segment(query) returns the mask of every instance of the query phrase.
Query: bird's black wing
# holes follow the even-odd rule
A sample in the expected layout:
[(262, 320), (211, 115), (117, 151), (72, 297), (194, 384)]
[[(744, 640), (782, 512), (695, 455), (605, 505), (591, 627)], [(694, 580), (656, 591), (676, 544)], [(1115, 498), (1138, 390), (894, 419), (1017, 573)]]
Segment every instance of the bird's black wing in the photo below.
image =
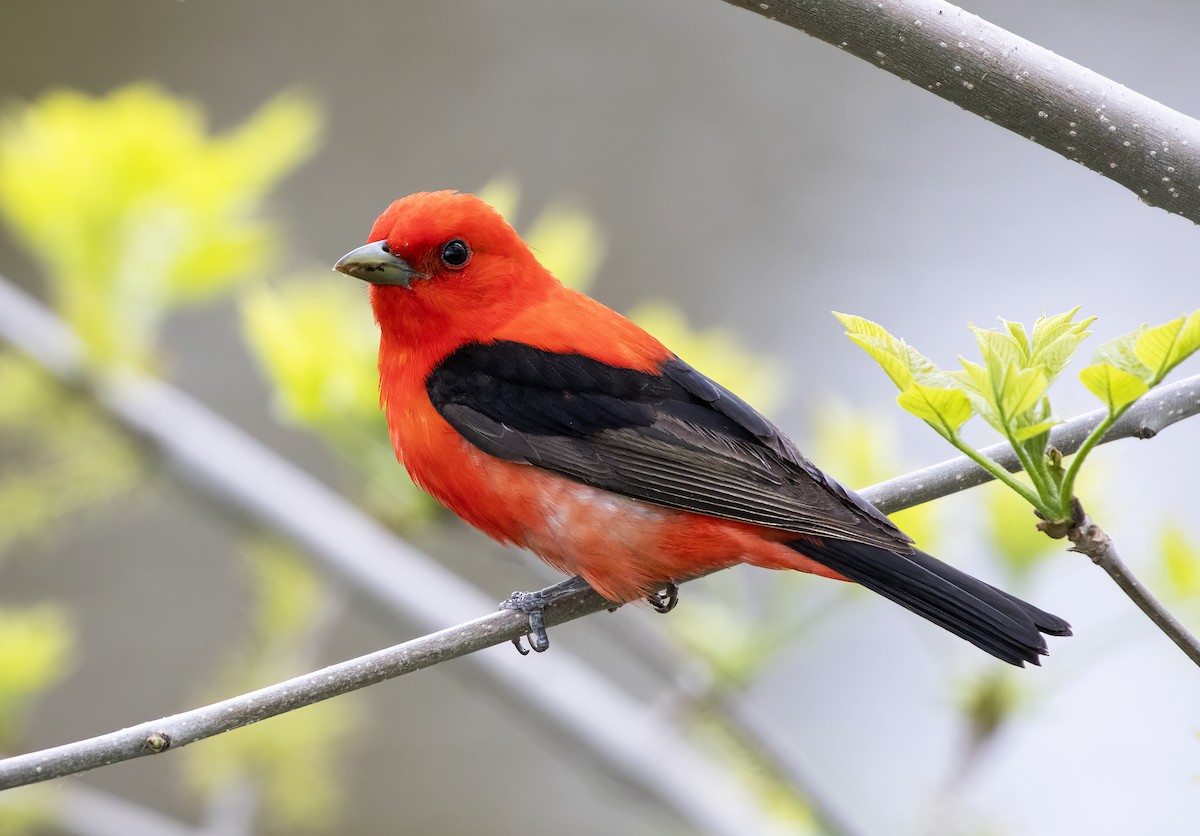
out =
[(464, 345), (435, 367), (425, 382), (433, 407), (464, 437), (488, 455), (549, 470), (585, 484), (666, 507), (766, 526), (798, 534), (860, 542), (903, 553), (912, 552), (911, 541), (875, 508), (813, 466), (775, 426), (740, 399), (678, 359), (667, 360), (658, 375), (610, 365), (584, 355), (546, 351), (518, 342), (499, 341)]

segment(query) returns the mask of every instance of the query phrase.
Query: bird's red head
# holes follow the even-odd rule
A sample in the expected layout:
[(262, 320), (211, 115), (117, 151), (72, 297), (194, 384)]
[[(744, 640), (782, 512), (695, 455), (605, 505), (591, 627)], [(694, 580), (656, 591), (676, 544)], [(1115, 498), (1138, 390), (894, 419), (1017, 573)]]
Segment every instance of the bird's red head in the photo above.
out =
[(494, 209), (473, 195), (442, 191), (413, 194), (392, 203), (375, 222), (366, 245), (342, 257), (335, 269), (369, 282), (372, 307), (385, 339), (406, 352), (429, 351), (435, 354), (470, 341), (485, 339), (504, 322), (550, 292), (556, 280), (542, 268), (515, 232)]

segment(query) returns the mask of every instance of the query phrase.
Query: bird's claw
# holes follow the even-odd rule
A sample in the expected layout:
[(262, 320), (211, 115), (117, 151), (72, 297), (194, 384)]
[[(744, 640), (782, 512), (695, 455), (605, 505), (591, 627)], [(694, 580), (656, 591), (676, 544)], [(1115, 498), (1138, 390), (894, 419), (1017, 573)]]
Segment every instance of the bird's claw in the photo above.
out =
[[(530, 648), (536, 652), (545, 652), (549, 647), (549, 640), (544, 621), (544, 608), (548, 598), (539, 592), (514, 592), (509, 598), (500, 604), (499, 610), (515, 610), (526, 614), (528, 621), (529, 631), (527, 635)], [(511, 639), (514, 646), (521, 655), (527, 655), (531, 652), (523, 646), (522, 637)]]
[(663, 614), (667, 613), (673, 610), (678, 603), (679, 599), (679, 592), (677, 584), (670, 582), (662, 590), (658, 590), (653, 594), (647, 597), (648, 602), (656, 612)]
[(587, 588), (586, 582), (581, 577), (574, 577), (536, 592), (515, 592), (506, 600), (499, 605), (500, 610), (514, 610), (527, 614), (529, 630), (527, 634), (529, 649), (524, 648), (521, 637), (513, 638), (512, 643), (521, 655), (528, 655), (531, 650), (539, 653), (544, 652), (549, 648), (550, 644), (544, 620), (544, 610), (548, 604), (560, 598)]

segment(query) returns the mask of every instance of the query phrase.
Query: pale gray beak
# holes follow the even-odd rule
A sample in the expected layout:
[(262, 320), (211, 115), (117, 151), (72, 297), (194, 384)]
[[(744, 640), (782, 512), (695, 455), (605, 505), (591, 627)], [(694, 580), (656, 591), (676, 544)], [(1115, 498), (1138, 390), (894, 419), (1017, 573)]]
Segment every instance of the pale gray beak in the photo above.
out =
[(333, 269), (345, 274), (376, 285), (397, 285), (408, 288), (412, 279), (424, 279), (429, 277), (417, 271), (405, 260), (393, 254), (386, 241), (377, 241), (352, 250), (337, 261)]

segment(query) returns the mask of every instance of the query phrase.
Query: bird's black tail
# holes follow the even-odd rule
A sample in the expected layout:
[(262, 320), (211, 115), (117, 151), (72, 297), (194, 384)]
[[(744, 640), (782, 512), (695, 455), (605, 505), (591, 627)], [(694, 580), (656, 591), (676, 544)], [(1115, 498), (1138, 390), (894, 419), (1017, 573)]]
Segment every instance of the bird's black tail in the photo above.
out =
[(1047, 654), (1047, 647), (1041, 633), (1058, 636), (1071, 636), (1070, 626), (1066, 621), (979, 580), (920, 551), (907, 554), (897, 553), (875, 546), (840, 540), (813, 541), (806, 539), (789, 544), (797, 551), (846, 577), (916, 613), (1004, 661), (1021, 667), (1026, 662), (1040, 665), (1038, 656)]

